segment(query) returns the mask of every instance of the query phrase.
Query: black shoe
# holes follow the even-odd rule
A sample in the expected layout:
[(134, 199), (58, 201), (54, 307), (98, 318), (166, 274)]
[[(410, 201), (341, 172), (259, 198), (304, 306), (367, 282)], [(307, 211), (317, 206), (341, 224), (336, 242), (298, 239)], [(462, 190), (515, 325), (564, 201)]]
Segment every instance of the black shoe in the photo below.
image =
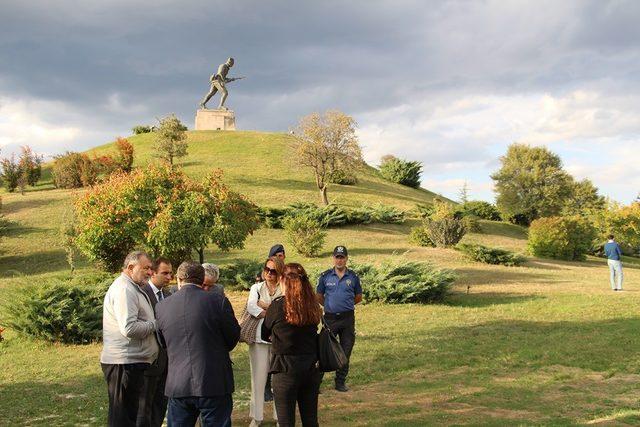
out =
[(343, 383), (336, 383), (335, 386), (335, 390), (339, 391), (340, 392), (348, 392), (349, 390), (349, 388)]

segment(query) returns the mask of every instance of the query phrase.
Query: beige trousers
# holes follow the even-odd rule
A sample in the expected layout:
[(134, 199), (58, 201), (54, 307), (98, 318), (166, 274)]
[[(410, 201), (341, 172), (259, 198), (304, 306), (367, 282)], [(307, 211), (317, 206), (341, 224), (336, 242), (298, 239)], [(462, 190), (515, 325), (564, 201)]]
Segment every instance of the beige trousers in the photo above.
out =
[[(263, 421), (264, 417), (264, 395), (269, 369), (271, 350), (271, 344), (254, 343), (249, 345), (249, 354), (251, 374), (251, 388), (250, 417), (258, 421)], [(273, 415), (274, 413), (274, 420), (277, 420), (277, 417), (274, 403)]]

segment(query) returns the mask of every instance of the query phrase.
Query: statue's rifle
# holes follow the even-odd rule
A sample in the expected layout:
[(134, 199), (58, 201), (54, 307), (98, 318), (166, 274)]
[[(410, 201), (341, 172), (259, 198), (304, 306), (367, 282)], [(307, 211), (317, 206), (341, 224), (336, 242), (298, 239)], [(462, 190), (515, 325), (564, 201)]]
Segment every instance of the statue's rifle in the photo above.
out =
[(243, 79), (246, 77), (242, 76), (241, 77), (229, 78), (225, 80), (225, 83), (229, 83), (234, 81)]

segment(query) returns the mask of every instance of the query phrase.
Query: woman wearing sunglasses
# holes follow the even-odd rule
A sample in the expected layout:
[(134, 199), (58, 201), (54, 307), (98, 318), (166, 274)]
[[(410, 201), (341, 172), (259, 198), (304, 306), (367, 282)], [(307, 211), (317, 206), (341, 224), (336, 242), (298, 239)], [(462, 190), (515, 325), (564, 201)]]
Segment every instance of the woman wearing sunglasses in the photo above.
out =
[(303, 427), (318, 427), (317, 411), (318, 397), (321, 375), (317, 365), (317, 328), (321, 318), (321, 310), (315, 299), (315, 294), (305, 270), (299, 263), (286, 264), (280, 283), (284, 296), (273, 301), (267, 311), (262, 327), (262, 338), (270, 337), (272, 343), (270, 371), (273, 375), (272, 382), (279, 427), (295, 426), (295, 410), (297, 402)]
[(271, 355), (271, 343), (262, 337), (261, 328), (266, 312), (273, 300), (283, 295), (279, 281), (284, 271), (284, 262), (279, 258), (274, 256), (267, 259), (263, 267), (262, 276), (263, 281), (251, 286), (247, 303), (247, 311), (253, 316), (261, 319), (256, 330), (255, 343), (249, 344), (249, 354), (251, 374), (251, 396), (250, 407), (251, 427), (259, 426), (264, 418), (264, 405), (265, 387), (269, 370), (269, 363)]

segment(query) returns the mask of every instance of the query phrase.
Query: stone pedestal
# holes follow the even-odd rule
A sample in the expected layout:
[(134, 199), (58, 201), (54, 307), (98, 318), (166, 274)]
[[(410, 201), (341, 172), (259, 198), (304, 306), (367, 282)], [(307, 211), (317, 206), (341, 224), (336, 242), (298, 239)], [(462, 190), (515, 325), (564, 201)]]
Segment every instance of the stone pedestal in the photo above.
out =
[(235, 114), (232, 110), (210, 109), (198, 109), (196, 114), (195, 123), (195, 130), (236, 130), (235, 121)]

